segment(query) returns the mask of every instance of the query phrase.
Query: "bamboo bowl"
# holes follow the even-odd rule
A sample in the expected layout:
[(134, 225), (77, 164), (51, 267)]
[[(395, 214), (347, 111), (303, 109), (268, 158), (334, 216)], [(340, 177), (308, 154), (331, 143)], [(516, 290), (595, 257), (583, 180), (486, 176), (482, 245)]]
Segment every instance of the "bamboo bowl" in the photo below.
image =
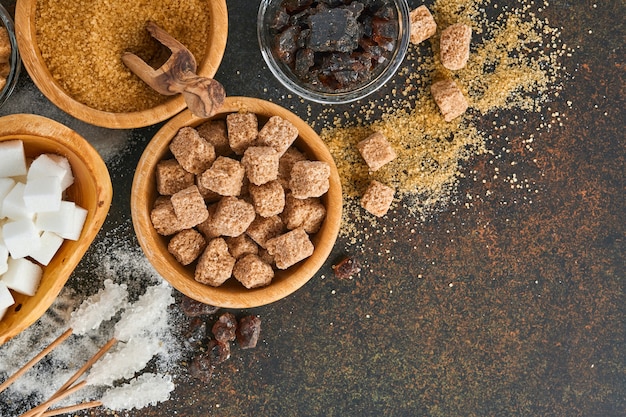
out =
[(66, 240), (62, 245), (49, 264), (45, 266), (40, 286), (35, 295), (31, 297), (14, 293), (15, 303), (0, 322), (0, 346), (36, 321), (48, 309), (59, 293), (96, 236), (106, 218), (112, 200), (112, 186), (107, 167), (95, 149), (81, 136), (69, 128), (55, 121), (40, 116), (23, 114), (0, 117), (0, 142), (10, 140), (18, 139), (23, 141), (27, 157), (33, 158), (43, 153), (55, 153), (65, 156), (71, 164), (75, 183), (68, 188), (66, 199), (74, 202), (87, 210), (88, 214), (81, 236), (77, 241)]
[[(76, 100), (67, 93), (53, 77), (46, 64), (37, 43), (35, 17), (37, 0), (21, 0), (16, 3), (15, 20), (17, 31), (17, 40), (23, 64), (35, 84), (50, 101), (65, 112), (85, 122), (102, 127), (121, 129), (128, 129), (149, 126), (168, 119), (186, 108), (186, 103), (180, 94), (172, 96), (165, 102), (147, 110), (123, 113), (108, 112), (95, 109)], [(223, 57), (226, 45), (228, 30), (228, 14), (225, 0), (211, 0), (206, 2), (211, 19), (209, 31), (206, 35), (206, 57), (202, 62), (198, 62), (197, 75), (212, 78), (216, 73)]]
[(327, 210), (326, 218), (320, 230), (311, 237), (315, 250), (310, 257), (285, 270), (276, 270), (274, 279), (269, 285), (261, 288), (247, 289), (232, 277), (219, 287), (213, 287), (194, 281), (194, 268), (182, 266), (167, 250), (168, 239), (155, 231), (150, 218), (150, 213), (157, 196), (155, 173), (157, 163), (170, 155), (168, 147), (171, 140), (181, 127), (188, 126), (195, 127), (209, 119), (202, 119), (192, 115), (189, 111), (185, 111), (166, 123), (157, 133), (145, 149), (136, 168), (131, 195), (131, 210), (134, 229), (144, 253), (156, 270), (178, 290), (197, 301), (224, 308), (250, 308), (268, 304), (288, 296), (304, 285), (322, 266), (328, 257), (333, 247), (340, 228), (342, 205), (342, 195), (339, 175), (336, 166), (328, 149), (312, 128), (293, 113), (275, 104), (258, 99), (241, 97), (227, 97), (223, 106), (212, 119), (224, 119), (228, 114), (244, 110), (257, 114), (261, 126), (270, 116), (277, 115), (288, 120), (298, 128), (299, 136), (293, 144), (300, 150), (306, 153), (310, 158), (326, 162), (331, 166), (330, 189), (322, 198)]

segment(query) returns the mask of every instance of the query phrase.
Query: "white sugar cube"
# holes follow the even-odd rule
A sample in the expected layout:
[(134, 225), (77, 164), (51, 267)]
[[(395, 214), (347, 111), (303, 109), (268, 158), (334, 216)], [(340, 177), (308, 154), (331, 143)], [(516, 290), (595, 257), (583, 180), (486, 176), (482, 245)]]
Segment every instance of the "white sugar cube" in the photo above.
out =
[(22, 141), (18, 140), (10, 140), (6, 141), (0, 142), (0, 177), (11, 177), (23, 175), (27, 174), (26, 160)]
[(29, 179), (25, 185), (23, 197), (26, 208), (29, 212), (39, 213), (43, 212), (58, 211), (62, 200), (61, 180), (57, 177), (38, 177)]
[(4, 282), (0, 280), (0, 310), (5, 309), (9, 307), (14, 304), (14, 299), (7, 286)]
[(12, 258), (22, 258), (29, 255), (31, 251), (35, 251), (38, 250), (41, 244), (39, 232), (32, 221), (28, 219), (19, 219), (21, 220), (12, 221), (7, 223), (2, 226), (3, 240)]
[(8, 268), (8, 261), (9, 253), (8, 249), (4, 243), (3, 243), (0, 238), (0, 276), (6, 272)]
[(29, 181), (36, 178), (47, 177), (58, 177), (61, 185), (61, 189), (64, 190), (70, 186), (73, 182), (73, 176), (69, 162), (66, 158), (60, 155), (52, 154), (42, 154), (33, 161), (29, 168), (27, 178)]
[(0, 178), (0, 207), (2, 206), (2, 202), (6, 196), (12, 189), (15, 185), (15, 181), (11, 178)]
[(63, 237), (73, 232), (74, 227), (76, 207), (75, 203), (66, 201), (61, 201), (59, 211), (38, 213), (35, 224), (38, 229), (42, 231), (48, 231), (56, 233)]
[(23, 199), (25, 184), (17, 182), (10, 192), (4, 198), (2, 206), (2, 213), (0, 213), (0, 217), (6, 217), (13, 220), (26, 219), (33, 219), (34, 213), (27, 210)]
[(31, 296), (35, 295), (43, 274), (43, 269), (38, 265), (25, 258), (13, 259), (15, 258), (10, 257), (8, 263), (8, 271), (2, 276), (1, 280), (8, 288), (25, 295)]
[(61, 235), (66, 239), (73, 240), (75, 241), (79, 239), (84, 225), (87, 217), (88, 211), (85, 209), (75, 204), (74, 221), (71, 229), (68, 233)]
[[(41, 235), (39, 248), (36, 250), (31, 250), (29, 255), (35, 260), (41, 264), (45, 266), (49, 264), (53, 257), (64, 242), (63, 238), (55, 233), (46, 231)], [(0, 267), (1, 265), (1, 258), (0, 260)]]

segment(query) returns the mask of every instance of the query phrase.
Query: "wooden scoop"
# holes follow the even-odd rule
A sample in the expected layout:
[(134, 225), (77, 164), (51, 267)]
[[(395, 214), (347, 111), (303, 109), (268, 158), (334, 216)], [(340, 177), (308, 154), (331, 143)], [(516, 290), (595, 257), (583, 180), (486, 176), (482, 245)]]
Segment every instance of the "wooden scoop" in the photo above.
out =
[(202, 118), (211, 117), (221, 106), (225, 98), (225, 92), (223, 86), (215, 80), (196, 75), (197, 63), (191, 52), (187, 48), (168, 33), (153, 22), (149, 21), (145, 26), (152, 37), (171, 50), (171, 55), (165, 63), (156, 70), (133, 53), (128, 52), (122, 53), (122, 60), (127, 67), (158, 93), (168, 95), (182, 94), (189, 109), (195, 115)]

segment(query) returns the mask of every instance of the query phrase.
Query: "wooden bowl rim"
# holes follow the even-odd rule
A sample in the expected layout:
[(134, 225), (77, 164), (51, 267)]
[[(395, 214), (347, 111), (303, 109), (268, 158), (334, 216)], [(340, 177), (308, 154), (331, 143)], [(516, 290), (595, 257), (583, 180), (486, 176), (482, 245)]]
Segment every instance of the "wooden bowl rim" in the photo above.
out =
[[(4, 319), (0, 321), (0, 346), (28, 327), (43, 315), (53, 302), (88, 249), (105, 221), (112, 201), (112, 184), (107, 167), (99, 154), (88, 141), (67, 126), (42, 116), (27, 114), (16, 114), (0, 117), (0, 142), (9, 140), (34, 138), (50, 144), (50, 148), (68, 150), (73, 159), (82, 161), (80, 170), (86, 170), (89, 174), (82, 183), (91, 183), (96, 192), (92, 207), (85, 207), (88, 211), (86, 223), (79, 240), (75, 241), (66, 240), (59, 252), (67, 255), (62, 259), (54, 262), (58, 262), (58, 269), (44, 269), (44, 275), (40, 289), (47, 291), (38, 291), (36, 295), (28, 299), (17, 313), (9, 310)], [(6, 321), (8, 316), (19, 313), (19, 317), (10, 328)], [(29, 310), (27, 304), (36, 303), (35, 307)], [(54, 276), (54, 280), (43, 281)], [(28, 154), (28, 144), (24, 143)], [(36, 147), (43, 146), (37, 143)]]
[[(217, 114), (209, 119), (203, 119), (193, 115), (187, 110), (167, 122), (156, 134), (144, 150), (136, 169), (131, 192), (131, 210), (133, 225), (140, 245), (146, 257), (161, 276), (182, 293), (198, 301), (225, 308), (250, 308), (265, 305), (281, 299), (293, 293), (309, 281), (322, 266), (330, 254), (339, 232), (342, 213), (342, 195), (340, 179), (336, 166), (328, 149), (316, 132), (305, 122), (292, 112), (276, 104), (256, 98), (240, 97), (227, 97), (223, 106)], [(181, 126), (196, 126), (207, 120), (223, 118), (227, 114), (246, 110), (266, 117), (277, 115), (291, 121), (299, 129), (299, 136), (296, 143), (307, 142), (313, 149), (314, 154), (309, 156), (329, 163), (331, 170), (329, 192), (324, 196), (327, 213), (325, 221), (319, 232), (312, 237), (315, 247), (313, 255), (300, 263), (285, 271), (275, 271), (278, 278), (266, 287), (247, 289), (240, 285), (212, 287), (196, 282), (188, 269), (179, 264), (167, 250), (164, 237), (157, 234), (149, 217), (153, 202), (148, 196), (155, 188), (155, 179), (154, 175), (156, 163), (167, 154), (169, 142)]]
[[(92, 108), (74, 99), (54, 80), (44, 61), (36, 40), (35, 11), (37, 0), (21, 0), (16, 3), (15, 18), (16, 34), (18, 46), (23, 64), (35, 84), (39, 89), (51, 102), (64, 111), (82, 121), (98, 126), (119, 129), (128, 129), (149, 126), (167, 120), (187, 107), (183, 97), (179, 94), (174, 96), (163, 103), (150, 109), (140, 111), (124, 113), (118, 113), (99, 110)], [(228, 14), (225, 0), (212, 0), (207, 2), (211, 15), (211, 22), (207, 39), (208, 54), (198, 66), (198, 74), (211, 79), (216, 74), (224, 54), (226, 46), (228, 30)]]

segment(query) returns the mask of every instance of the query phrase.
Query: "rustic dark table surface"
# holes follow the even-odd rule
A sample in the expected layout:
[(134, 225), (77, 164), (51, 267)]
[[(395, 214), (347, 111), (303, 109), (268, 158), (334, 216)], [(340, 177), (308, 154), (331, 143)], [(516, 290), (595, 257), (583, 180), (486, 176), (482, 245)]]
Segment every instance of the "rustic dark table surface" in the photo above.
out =
[[(402, 221), (404, 206), (398, 203), (391, 215), (377, 222), (384, 233), (370, 233), (365, 241), (342, 233), (328, 262), (303, 288), (281, 301), (245, 312), (259, 315), (263, 321), (262, 340), (255, 350), (237, 350), (207, 384), (180, 374), (171, 401), (117, 415), (140, 416), (626, 416), (626, 309), (624, 268), (626, 81), (626, 3), (622, 0), (553, 0), (529, 6), (560, 31), (560, 40), (571, 52), (558, 57), (563, 69), (558, 82), (562, 89), (538, 112), (511, 111), (506, 117), (523, 116), (525, 121), (509, 128), (507, 139), (488, 130), (503, 114), (486, 114), (487, 148), (505, 151), (499, 159), (490, 154), (477, 155), (462, 163), (463, 174), (454, 191), (457, 198), (421, 219)], [(230, 26), (227, 49), (216, 79), (222, 82), (228, 94), (260, 97), (284, 105), (321, 130), (329, 120), (317, 117), (330, 109), (292, 96), (275, 80), (261, 58), (256, 38), (257, 0), (228, 0)], [(40, 94), (24, 70), (14, 93), (0, 114), (23, 112), (39, 114), (61, 121), (86, 137), (110, 135), (111, 144), (123, 133), (133, 137), (123, 153), (107, 160), (115, 191), (110, 215), (87, 258), (94, 259), (107, 245), (97, 245), (114, 234), (127, 245), (138, 247), (130, 225), (130, 189), (135, 166), (145, 145), (159, 125), (122, 133), (89, 126), (64, 114)], [(366, 267), (350, 280), (334, 278), (331, 265), (344, 255), (352, 255)], [(494, 171), (532, 182), (532, 199), (511, 181), (494, 180)], [(79, 286), (91, 268), (85, 260), (67, 286)], [(393, 107), (389, 89), (370, 98)], [(97, 408), (77, 415), (105, 416), (112, 412)], [(354, 104), (333, 108), (335, 114), (354, 111)], [(526, 130), (536, 130), (531, 148)], [(1, 0), (11, 11), (14, 2)], [(498, 9), (494, 0), (484, 7)], [(2, 402), (16, 402), (0, 395)]]

